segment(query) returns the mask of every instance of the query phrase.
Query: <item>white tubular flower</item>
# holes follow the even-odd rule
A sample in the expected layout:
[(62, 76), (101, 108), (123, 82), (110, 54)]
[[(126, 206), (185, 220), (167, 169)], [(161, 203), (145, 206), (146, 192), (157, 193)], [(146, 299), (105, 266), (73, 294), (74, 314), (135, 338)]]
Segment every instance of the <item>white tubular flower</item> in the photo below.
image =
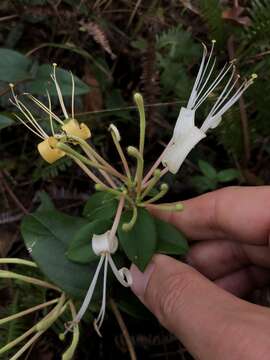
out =
[(108, 263), (117, 279), (123, 286), (127, 287), (131, 286), (132, 282), (132, 278), (130, 272), (127, 268), (122, 268), (118, 270), (111, 256), (111, 254), (115, 253), (118, 247), (118, 240), (116, 236), (112, 234), (112, 231), (108, 231), (103, 234), (99, 235), (94, 235), (92, 239), (92, 246), (93, 250), (96, 255), (100, 256), (100, 259), (97, 268), (82, 305), (74, 321), (76, 324), (80, 321), (87, 309), (90, 303), (95, 289), (99, 274), (104, 262), (103, 287), (102, 304), (98, 316), (94, 322), (94, 326), (97, 333), (101, 336), (100, 332), (100, 328), (103, 322), (105, 314), (106, 306), (106, 293), (107, 281)]
[[(207, 48), (203, 43), (203, 54), (200, 66), (187, 106), (181, 108), (175, 126), (172, 138), (162, 156), (161, 162), (173, 174), (177, 173), (184, 160), (192, 149), (205, 137), (208, 130), (217, 127), (221, 121), (223, 114), (232, 106), (237, 102), (243, 93), (253, 82), (257, 75), (253, 74), (249, 80), (245, 80), (238, 89), (236, 84), (240, 76), (235, 76), (235, 67), (233, 63), (224, 65), (217, 77), (210, 84), (210, 80), (216, 61), (212, 57), (215, 41), (213, 40), (208, 60), (206, 62), (207, 52)], [(221, 92), (200, 128), (195, 125), (195, 117), (196, 111), (208, 97), (224, 80), (230, 71), (230, 74)]]

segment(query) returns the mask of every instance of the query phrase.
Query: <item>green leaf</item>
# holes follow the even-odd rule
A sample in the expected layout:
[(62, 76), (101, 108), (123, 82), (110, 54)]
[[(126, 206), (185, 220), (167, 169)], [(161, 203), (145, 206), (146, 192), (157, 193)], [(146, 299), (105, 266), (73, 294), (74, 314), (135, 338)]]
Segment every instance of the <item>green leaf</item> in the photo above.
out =
[(33, 259), (37, 262), (42, 272), (54, 283), (67, 293), (74, 297), (80, 298), (84, 297), (97, 266), (96, 262), (86, 265), (76, 264), (68, 260), (66, 256), (66, 252), (69, 245), (75, 235), (82, 226), (86, 225), (86, 220), (78, 217), (74, 217), (55, 210), (53, 211), (40, 211), (31, 215), (27, 215), (23, 220), (21, 228), (24, 241), (28, 249), (30, 248)]
[(0, 114), (0, 130), (4, 128), (14, 124), (14, 120), (9, 117)]
[(239, 178), (240, 174), (238, 170), (236, 169), (231, 168), (220, 171), (217, 175), (219, 183), (220, 182), (229, 182), (238, 178)]
[(210, 179), (216, 179), (217, 177), (217, 173), (215, 169), (212, 165), (205, 161), (201, 160), (199, 160), (198, 164), (201, 171), (204, 175)]
[(157, 234), (158, 239), (156, 252), (161, 253), (175, 255), (183, 255), (187, 253), (189, 247), (186, 238), (183, 233), (170, 224), (159, 219), (155, 219)]
[(70, 244), (68, 249), (67, 256), (70, 260), (79, 263), (85, 264), (97, 259), (97, 255), (93, 251), (91, 244), (92, 242), (92, 238), (94, 234), (100, 235), (100, 234), (104, 233), (110, 229), (112, 225), (112, 221), (106, 220), (96, 220), (82, 227), (76, 234)]
[(97, 192), (90, 197), (86, 203), (83, 210), (83, 216), (87, 217), (90, 221), (104, 219), (110, 219), (114, 216), (117, 209), (118, 203), (118, 201), (116, 200), (114, 195), (104, 192)]
[(40, 206), (39, 206), (37, 211), (47, 211), (54, 210), (55, 208), (55, 207), (52, 200), (48, 194), (44, 191), (40, 191), (38, 194), (38, 196), (41, 202)]
[(0, 51), (0, 80), (7, 82), (15, 82), (31, 78), (32, 76), (30, 72), (30, 69), (32, 61), (27, 57), (16, 51), (8, 49), (2, 48)]
[(132, 215), (132, 211), (128, 211), (123, 214), (121, 218), (120, 225), (118, 231), (119, 239), (124, 251), (129, 259), (138, 266), (138, 268), (143, 272), (154, 254), (156, 247), (157, 237), (155, 223), (153, 217), (144, 209), (138, 207), (138, 217), (136, 222), (133, 228), (129, 231), (123, 231), (122, 228), (123, 223), (128, 222)]
[[(34, 80), (28, 83), (27, 86), (28, 91), (34, 94), (41, 95), (46, 94), (46, 88), (52, 96), (57, 96), (56, 90), (52, 80), (50, 76), (53, 70), (53, 66), (48, 64), (44, 64), (39, 66)], [(72, 85), (71, 76), (70, 72), (60, 68), (56, 68), (56, 74), (57, 80), (60, 86), (63, 96), (71, 96), (72, 92)], [(90, 88), (76, 76), (74, 74), (75, 88), (75, 95), (82, 95), (88, 93), (90, 90)]]
[(191, 180), (192, 185), (200, 192), (203, 192), (209, 190), (213, 190), (217, 188), (218, 184), (217, 180), (211, 179), (207, 177), (203, 176), (193, 176)]

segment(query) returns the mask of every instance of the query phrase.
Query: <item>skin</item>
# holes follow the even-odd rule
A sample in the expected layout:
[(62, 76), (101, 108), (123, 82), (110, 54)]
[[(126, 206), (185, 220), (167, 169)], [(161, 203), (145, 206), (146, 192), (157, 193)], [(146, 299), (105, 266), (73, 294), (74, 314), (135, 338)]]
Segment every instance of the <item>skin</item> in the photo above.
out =
[(242, 299), (246, 295), (253, 290), (270, 284), (270, 185), (260, 187), (231, 187), (212, 192), (184, 202), (184, 212), (164, 212), (155, 210), (150, 205), (149, 210), (153, 215), (174, 225), (187, 235), (192, 243), (188, 256), (188, 265), (164, 255), (155, 255), (145, 272), (141, 273), (134, 264), (131, 268), (133, 279), (132, 290), (166, 328), (177, 336), (196, 359), (205, 360), (266, 360), (270, 358), (270, 309), (250, 303)]

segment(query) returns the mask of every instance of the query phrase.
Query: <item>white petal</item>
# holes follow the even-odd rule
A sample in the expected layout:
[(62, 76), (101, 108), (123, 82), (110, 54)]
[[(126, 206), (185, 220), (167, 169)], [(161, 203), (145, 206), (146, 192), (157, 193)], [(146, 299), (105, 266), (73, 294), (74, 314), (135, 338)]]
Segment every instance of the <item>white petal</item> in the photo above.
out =
[(118, 247), (118, 240), (116, 236), (111, 237), (113, 236), (110, 235), (110, 231), (108, 231), (103, 234), (99, 235), (94, 234), (92, 240), (92, 246), (93, 250), (96, 255), (101, 255), (105, 253), (114, 254)]
[(207, 135), (195, 126), (193, 126), (188, 132), (179, 136), (175, 142), (168, 148), (163, 157), (162, 162), (164, 166), (168, 168), (171, 173), (176, 174), (182, 164), (189, 153), (195, 146), (200, 141)]
[(192, 129), (194, 127), (195, 117), (195, 111), (193, 110), (188, 109), (184, 107), (181, 107), (175, 126), (173, 136), (174, 139), (177, 139), (181, 134), (188, 133), (190, 129)]
[(217, 127), (221, 122), (222, 120), (222, 116), (214, 116), (211, 121), (211, 123), (210, 128), (213, 129)]

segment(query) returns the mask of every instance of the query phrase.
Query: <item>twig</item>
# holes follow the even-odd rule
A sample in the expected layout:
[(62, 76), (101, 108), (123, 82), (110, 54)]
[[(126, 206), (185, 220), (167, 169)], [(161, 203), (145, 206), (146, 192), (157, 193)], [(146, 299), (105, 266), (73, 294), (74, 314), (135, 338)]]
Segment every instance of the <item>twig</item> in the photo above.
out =
[(119, 326), (120, 327), (124, 338), (126, 342), (127, 348), (129, 352), (131, 360), (137, 360), (136, 354), (130, 337), (128, 330), (125, 324), (121, 314), (115, 302), (111, 297), (109, 301), (113, 314), (114, 314)]
[(4, 178), (3, 174), (0, 171), (0, 178), (2, 182), (3, 185), (14, 202), (17, 206), (24, 214), (28, 214), (28, 211), (20, 201), (17, 197)]

